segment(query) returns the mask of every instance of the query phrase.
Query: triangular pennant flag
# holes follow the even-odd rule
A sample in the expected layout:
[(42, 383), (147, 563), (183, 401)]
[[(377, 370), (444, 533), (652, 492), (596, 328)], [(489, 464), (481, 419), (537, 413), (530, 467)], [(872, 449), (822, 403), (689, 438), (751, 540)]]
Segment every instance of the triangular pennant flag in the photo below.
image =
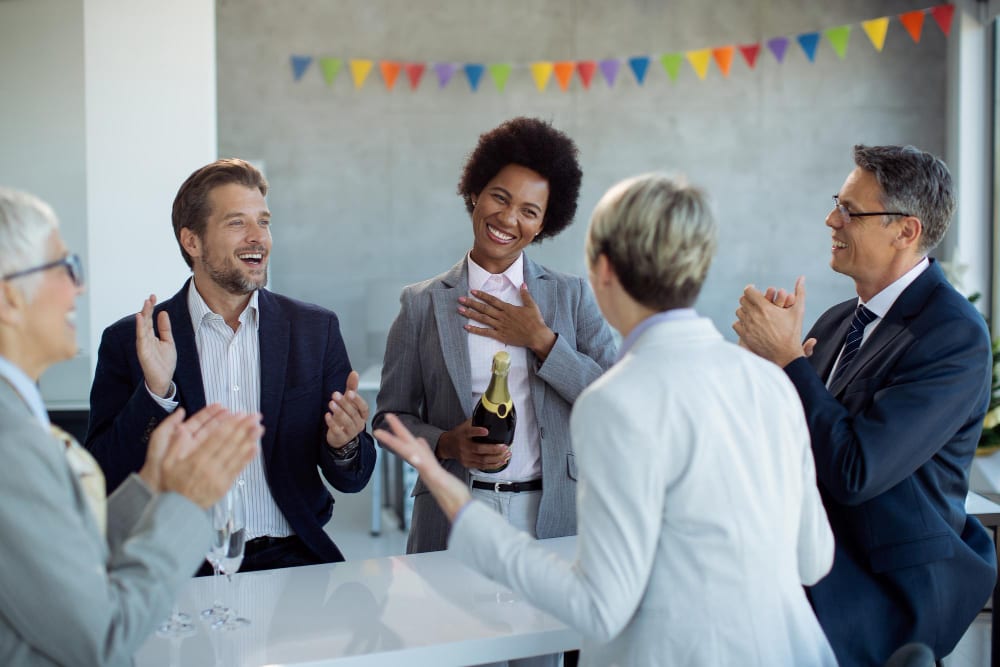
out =
[(955, 7), (951, 4), (943, 4), (931, 8), (930, 13), (946, 37), (950, 34), (951, 25)]
[(342, 59), (329, 57), (319, 58), (319, 65), (325, 81), (328, 85), (332, 85), (337, 76), (338, 75), (342, 65)]
[(661, 64), (671, 80), (672, 81), (676, 81), (679, 75), (681, 66), (684, 60), (684, 56), (679, 53), (670, 53), (661, 55)]
[(599, 68), (609, 87), (613, 87), (620, 67), (620, 61), (616, 59), (606, 59), (600, 61)]
[(712, 49), (712, 57), (718, 67), (722, 73), (724, 77), (728, 77), (730, 70), (735, 49), (732, 45), (720, 47)]
[(434, 63), (433, 68), (437, 76), (439, 84), (439, 88), (443, 89), (449, 82), (457, 68), (456, 64), (450, 63)]
[(536, 62), (530, 64), (531, 73), (537, 88), (540, 92), (544, 92), (553, 71), (553, 64), (550, 62)]
[(509, 77), (512, 67), (509, 63), (495, 63), (487, 65), (487, 68), (493, 80), (498, 92), (503, 92), (504, 89)]
[(351, 59), (349, 63), (353, 81), (356, 89), (360, 89), (363, 85), (373, 65), (373, 61), (366, 59)]
[(797, 40), (804, 52), (810, 62), (814, 62), (817, 48), (820, 36), (818, 32), (811, 33), (805, 33), (797, 36)]
[(874, 19), (861, 22), (862, 27), (876, 50), (881, 52), (884, 46), (887, 31), (889, 23), (888, 17)]
[(561, 61), (553, 64), (554, 73), (561, 90), (566, 91), (570, 84), (575, 67), (573, 62), (569, 61)]
[(597, 67), (597, 63), (594, 61), (579, 61), (576, 66), (578, 74), (584, 89), (589, 89), (591, 81)]
[(386, 89), (391, 91), (402, 68), (402, 64), (394, 61), (380, 61), (380, 69)]
[(900, 22), (904, 27), (915, 43), (919, 43), (921, 37), (922, 29), (926, 13), (922, 10), (917, 10), (898, 15)]
[(761, 46), (759, 44), (740, 45), (739, 49), (750, 69), (754, 69), (756, 60)]
[(485, 68), (482, 64), (473, 63), (469, 63), (464, 66), (464, 70), (469, 84), (472, 91), (476, 91)]
[(830, 28), (824, 31), (824, 35), (831, 45), (838, 56), (841, 60), (845, 59), (851, 28), (850, 24), (838, 27)]
[(650, 58), (645, 56), (633, 57), (628, 59), (628, 62), (635, 76), (637, 81), (640, 86), (644, 83), (644, 79), (647, 71), (650, 60)]
[(705, 80), (710, 61), (711, 53), (710, 49), (703, 49), (686, 52), (686, 57), (700, 79)]
[(312, 62), (313, 58), (311, 56), (291, 55), (291, 64), (293, 72), (294, 81), (299, 81), (309, 66)]
[(425, 63), (408, 63), (403, 65), (410, 83), (411, 90), (415, 91), (418, 87), (425, 69)]
[(782, 63), (789, 43), (789, 39), (785, 37), (776, 37), (767, 41), (767, 45), (779, 64)]

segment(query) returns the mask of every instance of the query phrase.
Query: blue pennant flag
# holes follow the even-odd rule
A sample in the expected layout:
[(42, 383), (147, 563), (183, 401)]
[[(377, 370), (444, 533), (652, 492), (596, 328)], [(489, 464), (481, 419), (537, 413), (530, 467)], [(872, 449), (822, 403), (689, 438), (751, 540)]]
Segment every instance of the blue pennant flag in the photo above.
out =
[(466, 74), (472, 92), (477, 90), (480, 80), (485, 70), (485, 66), (481, 64), (469, 63), (464, 66), (464, 70)]
[(313, 60), (312, 56), (293, 55), (291, 58), (291, 64), (295, 81), (299, 81)]
[(817, 48), (820, 38), (819, 32), (801, 34), (796, 38), (808, 58), (810, 62), (814, 62)]
[(633, 57), (628, 59), (629, 64), (639, 84), (642, 85), (649, 65), (650, 59), (649, 57)]

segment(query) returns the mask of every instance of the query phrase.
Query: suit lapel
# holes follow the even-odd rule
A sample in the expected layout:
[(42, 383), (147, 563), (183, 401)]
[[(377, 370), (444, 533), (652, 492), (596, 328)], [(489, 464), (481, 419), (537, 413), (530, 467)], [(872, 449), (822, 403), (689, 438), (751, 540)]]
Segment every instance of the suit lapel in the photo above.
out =
[[(524, 272), (525, 282), (532, 297), (536, 303), (546, 324), (551, 328), (555, 327), (555, 313), (558, 300), (558, 282), (554, 280), (549, 280), (545, 271), (542, 267), (531, 260), (524, 253)], [(534, 354), (529, 350), (525, 348), (526, 361), (532, 400), (536, 415), (544, 415), (543, 409), (547, 384), (534, 373)]]
[(187, 303), (187, 295), (191, 280), (189, 279), (175, 296), (163, 304), (163, 309), (167, 311), (169, 317), (177, 355), (177, 365), (174, 375), (174, 380), (183, 405), (189, 415), (205, 407), (206, 402), (198, 352), (195, 339), (194, 329)]
[(261, 390), (260, 403), (265, 429), (262, 445), (265, 462), (269, 463), (275, 449), (274, 445), (277, 434), (277, 426), (285, 383), (285, 378), (289, 353), (290, 327), (287, 319), (281, 316), (277, 302), (268, 291), (261, 289), (259, 293), (259, 340), (261, 372)]
[(472, 399), (470, 363), (467, 338), (468, 334), (463, 327), (467, 320), (457, 312), (458, 304), (458, 297), (467, 295), (469, 290), (466, 260), (464, 258), (443, 277), (441, 286), (431, 290), (435, 319), (443, 360), (465, 415), (470, 417), (473, 409)]

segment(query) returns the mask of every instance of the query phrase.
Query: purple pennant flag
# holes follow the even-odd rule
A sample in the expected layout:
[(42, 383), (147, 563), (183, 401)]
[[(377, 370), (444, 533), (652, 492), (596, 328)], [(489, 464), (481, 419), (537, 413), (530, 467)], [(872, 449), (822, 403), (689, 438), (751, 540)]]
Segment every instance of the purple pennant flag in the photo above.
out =
[(613, 87), (620, 65), (620, 60), (615, 59), (600, 60), (599, 67), (609, 87)]
[(448, 83), (457, 69), (457, 65), (453, 63), (436, 63), (432, 66), (436, 73), (439, 83), (439, 88), (444, 88)]
[(769, 49), (773, 54), (778, 62), (778, 63), (782, 63), (789, 41), (789, 39), (785, 37), (776, 37), (767, 41), (767, 45)]

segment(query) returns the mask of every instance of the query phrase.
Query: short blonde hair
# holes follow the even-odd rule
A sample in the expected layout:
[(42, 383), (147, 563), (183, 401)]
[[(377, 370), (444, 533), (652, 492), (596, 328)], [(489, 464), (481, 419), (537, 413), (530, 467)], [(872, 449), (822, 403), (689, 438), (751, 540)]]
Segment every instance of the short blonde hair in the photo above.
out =
[[(42, 264), (46, 261), (47, 240), (58, 227), (58, 220), (50, 206), (35, 196), (25, 192), (0, 186), (0, 277)], [(30, 274), (18, 279), (20, 288), (28, 301), (32, 300), (42, 279), (41, 274)]]
[(599, 201), (592, 216), (586, 243), (587, 260), (592, 267), (599, 256), (605, 255), (626, 292), (640, 304), (658, 311), (691, 306), (696, 300), (706, 276), (717, 245), (717, 225), (708, 205), (706, 195), (699, 189), (686, 183), (683, 178), (654, 173), (637, 176), (616, 184)]

